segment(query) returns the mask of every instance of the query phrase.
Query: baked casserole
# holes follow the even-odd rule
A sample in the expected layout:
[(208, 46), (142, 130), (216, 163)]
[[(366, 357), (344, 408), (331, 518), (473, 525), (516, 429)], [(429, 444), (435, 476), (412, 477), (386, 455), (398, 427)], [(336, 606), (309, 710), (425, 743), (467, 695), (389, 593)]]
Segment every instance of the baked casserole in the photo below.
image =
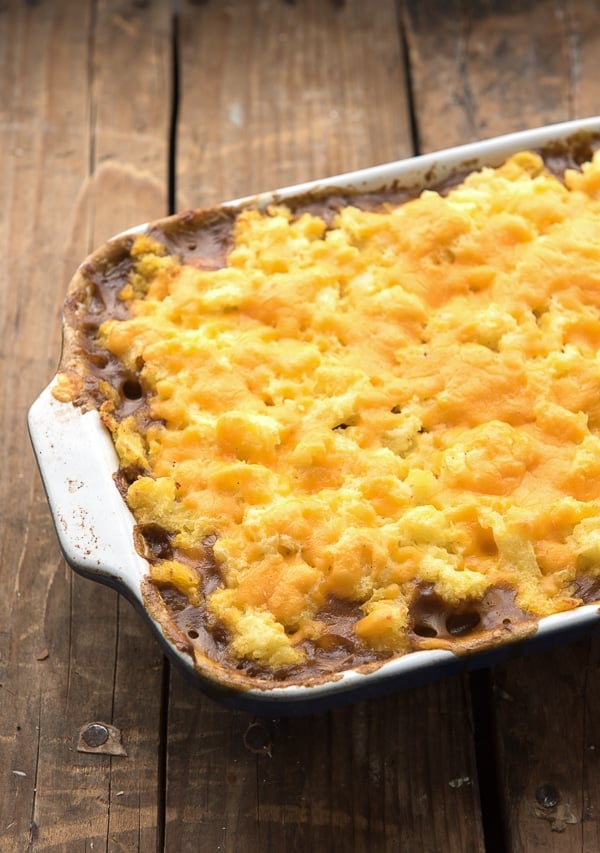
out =
[(387, 659), (430, 647), (471, 652), (535, 630), (539, 618), (600, 598), (600, 159), (594, 137), (580, 144), (519, 151), (497, 167), (478, 168), (431, 190), (391, 187), (379, 193), (302, 196), (271, 205), (189, 212), (112, 241), (78, 270), (65, 307), (65, 350), (53, 394), (58, 400), (98, 412), (113, 441), (120, 465), (116, 484), (135, 519), (135, 546), (150, 566), (143, 586), (144, 604), (172, 642), (199, 664), (212, 659), (244, 682), (315, 684), (347, 669), (371, 670)]

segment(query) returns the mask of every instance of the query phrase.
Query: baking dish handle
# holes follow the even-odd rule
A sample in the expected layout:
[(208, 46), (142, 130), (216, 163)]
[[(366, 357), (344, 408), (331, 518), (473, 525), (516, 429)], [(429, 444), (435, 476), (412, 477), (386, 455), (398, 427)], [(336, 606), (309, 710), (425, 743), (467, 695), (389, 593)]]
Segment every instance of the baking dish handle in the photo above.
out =
[(118, 460), (112, 443), (95, 410), (84, 412), (71, 404), (59, 401), (52, 395), (52, 382), (34, 402), (28, 413), (28, 429), (47, 498), (51, 508), (60, 545), (66, 559), (73, 569), (96, 580), (105, 582), (141, 602), (140, 582), (148, 567), (146, 562), (131, 549), (134, 519), (124, 502), (115, 500), (113, 476), (118, 469)]

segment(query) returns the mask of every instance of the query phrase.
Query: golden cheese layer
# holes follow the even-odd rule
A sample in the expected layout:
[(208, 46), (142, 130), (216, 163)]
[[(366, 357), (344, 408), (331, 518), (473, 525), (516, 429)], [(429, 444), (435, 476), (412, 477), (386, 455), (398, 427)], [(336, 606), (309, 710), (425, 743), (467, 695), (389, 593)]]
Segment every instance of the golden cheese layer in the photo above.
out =
[[(215, 554), (224, 584), (207, 595), (208, 609), (229, 630), (231, 654), (277, 668), (301, 660), (300, 643), (324, 630), (317, 615), (331, 598), (355, 603), (361, 615), (354, 626), (358, 643), (399, 654), (408, 647), (410, 591), (426, 583), (449, 605), (479, 600), (490, 587), (514, 589), (518, 607), (540, 616), (575, 607), (574, 579), (600, 573), (600, 155), (560, 181), (547, 172), (536, 153), (522, 152), (497, 169), (483, 168), (444, 196), (432, 191), (390, 210), (365, 212), (347, 205), (328, 227), (318, 215), (294, 215), (284, 206), (240, 213), (225, 268), (206, 271), (181, 263), (145, 235), (134, 243), (135, 269), (119, 296), (131, 308), (128, 320), (108, 320), (101, 328), (100, 342), (140, 378), (150, 409), (150, 423), (143, 429), (133, 416), (117, 421), (106, 403), (103, 410), (123, 467), (143, 471), (128, 489), (127, 500), (139, 524), (157, 524), (174, 534), (175, 548), (192, 555), (207, 535), (216, 535)], [(151, 571), (155, 582), (173, 584), (194, 604), (200, 594), (200, 576), (182, 562), (157, 560)]]

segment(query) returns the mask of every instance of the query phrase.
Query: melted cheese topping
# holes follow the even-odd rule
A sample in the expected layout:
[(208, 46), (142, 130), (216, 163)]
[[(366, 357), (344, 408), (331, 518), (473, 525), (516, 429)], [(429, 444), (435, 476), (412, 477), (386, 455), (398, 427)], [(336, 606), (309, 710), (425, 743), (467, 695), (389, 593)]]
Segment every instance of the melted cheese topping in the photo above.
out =
[[(515, 589), (519, 607), (539, 616), (578, 606), (572, 584), (577, 575), (600, 573), (600, 157), (565, 176), (564, 184), (546, 172), (539, 156), (524, 151), (499, 168), (475, 172), (444, 198), (432, 190), (394, 209), (371, 213), (345, 206), (329, 228), (317, 215), (294, 216), (283, 205), (263, 213), (250, 209), (238, 215), (226, 268), (208, 271), (182, 265), (146, 236), (135, 242), (136, 268), (120, 297), (130, 305), (131, 318), (103, 324), (100, 342), (139, 375), (154, 420), (142, 430), (133, 416), (117, 423), (107, 403), (103, 410), (123, 466), (144, 471), (130, 486), (126, 498), (139, 524), (158, 524), (173, 532), (175, 547), (192, 554), (207, 535), (216, 534), (215, 554), (225, 584), (208, 595), (208, 609), (229, 628), (232, 654), (275, 667), (299, 661), (298, 642), (323, 630), (318, 615), (330, 597), (355, 602), (363, 612), (355, 627), (358, 640), (373, 648), (401, 652), (407, 648), (408, 607), (414, 584), (429, 584), (450, 605), (480, 598), (491, 585)], [(175, 584), (194, 604), (198, 599), (198, 576), (174, 560), (152, 567), (155, 582)]]

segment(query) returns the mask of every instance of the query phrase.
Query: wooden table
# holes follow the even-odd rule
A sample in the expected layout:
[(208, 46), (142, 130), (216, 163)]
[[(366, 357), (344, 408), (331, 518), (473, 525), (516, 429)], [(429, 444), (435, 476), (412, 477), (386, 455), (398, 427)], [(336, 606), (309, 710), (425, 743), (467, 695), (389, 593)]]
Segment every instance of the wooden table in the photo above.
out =
[[(406, 0), (212, 0), (171, 3), (151, 0), (1, 0), (0, 5), (0, 390), (0, 850), (261, 851), (374, 851), (565, 851), (600, 851), (600, 640), (592, 638), (484, 671), (331, 712), (290, 719), (258, 719), (222, 708), (191, 689), (168, 665), (142, 619), (117, 594), (72, 574), (61, 557), (25, 427), (26, 410), (53, 373), (60, 350), (61, 305), (68, 280), (86, 252), (120, 229), (167, 213), (485, 137), (597, 112), (600, 71), (600, 0)], [(86, 747), (80, 734), (93, 722), (116, 727), (107, 747)]]

